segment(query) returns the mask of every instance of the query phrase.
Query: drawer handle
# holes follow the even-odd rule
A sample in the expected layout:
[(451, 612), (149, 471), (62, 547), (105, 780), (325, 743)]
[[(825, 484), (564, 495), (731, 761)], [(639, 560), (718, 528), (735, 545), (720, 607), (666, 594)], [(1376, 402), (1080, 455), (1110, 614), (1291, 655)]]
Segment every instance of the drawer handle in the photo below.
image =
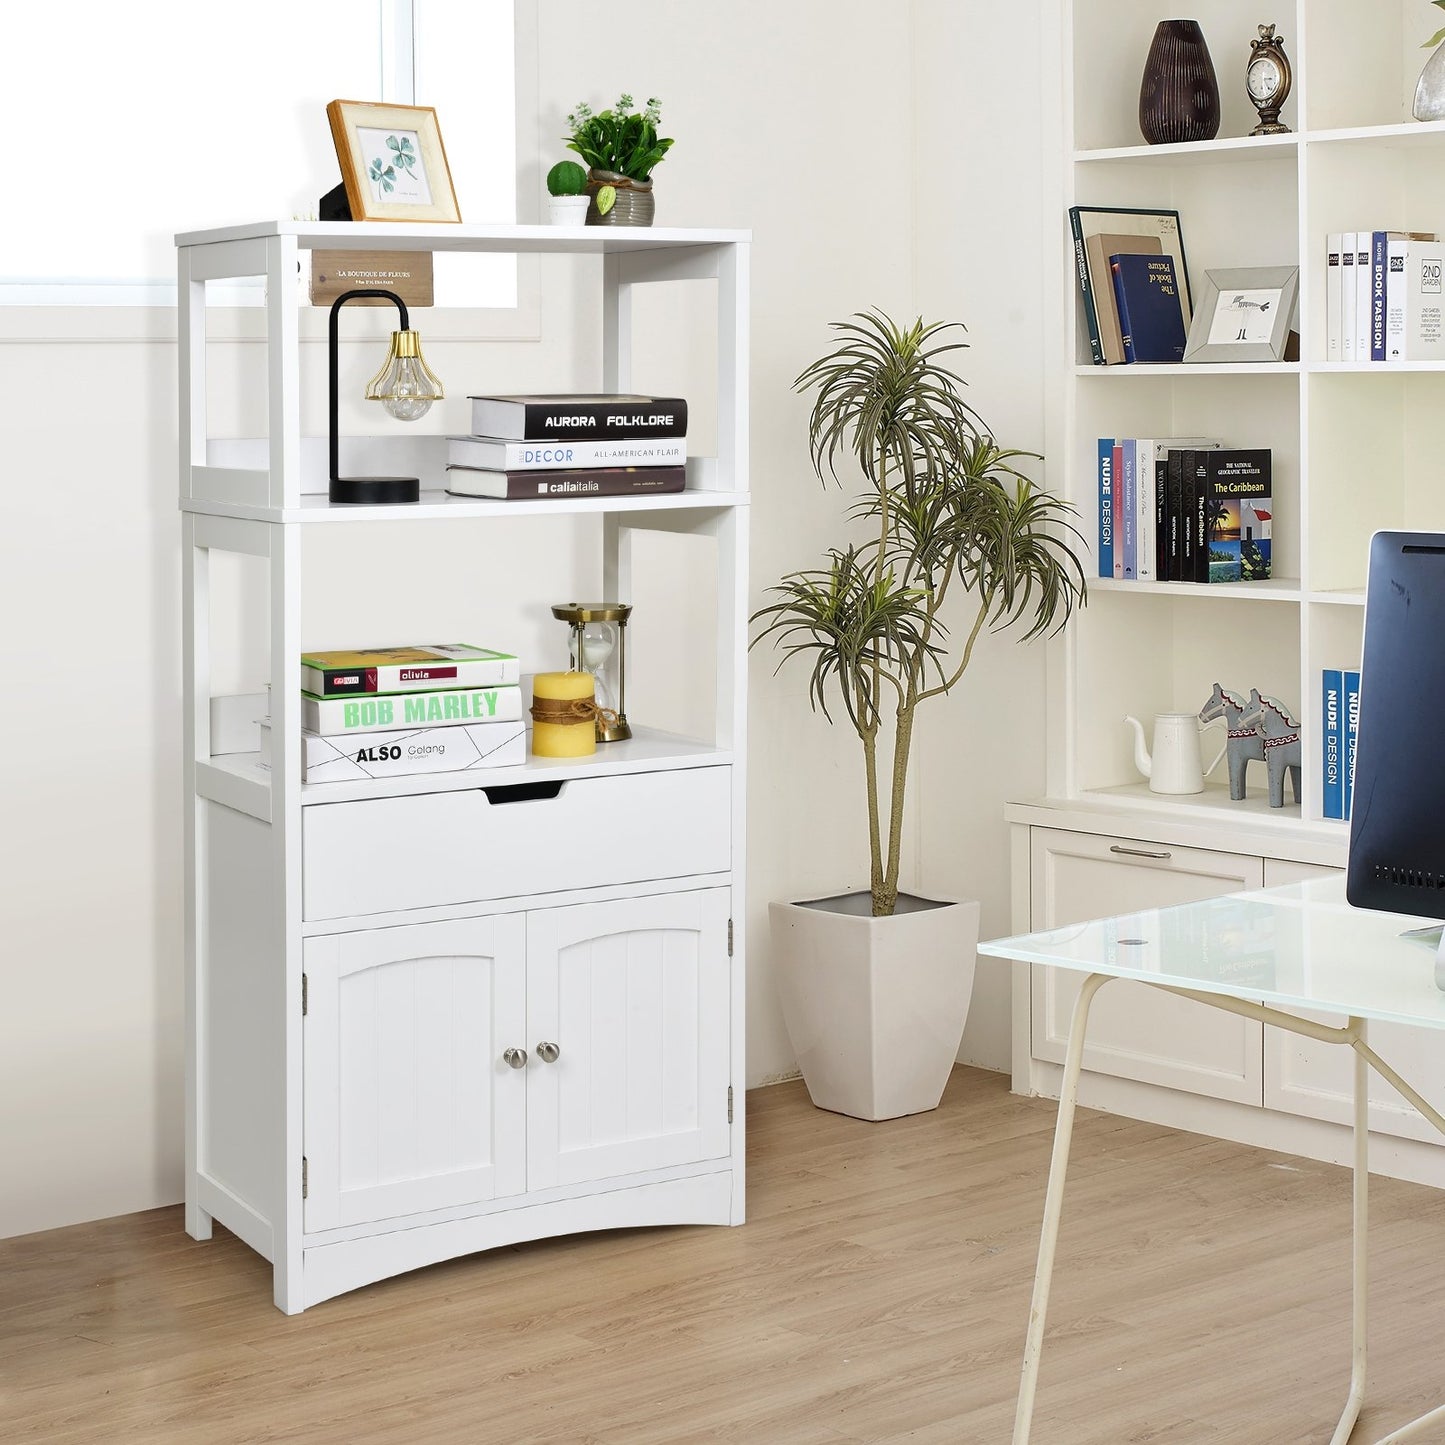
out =
[(526, 1050), (510, 1047), (503, 1051), (502, 1059), (509, 1067), (515, 1070), (524, 1068), (528, 1059)]
[(1118, 845), (1110, 845), (1110, 852), (1115, 854), (1139, 857), (1162, 861), (1168, 861), (1172, 856), (1170, 851), (1160, 851), (1126, 847)]
[(564, 785), (563, 780), (551, 781), (538, 781), (506, 785), (487, 786), (482, 789), (490, 804), (497, 805), (536, 800), (548, 800), (558, 798)]
[(556, 1043), (544, 1041), (537, 1044), (536, 1053), (543, 1062), (550, 1064), (556, 1062), (560, 1056), (560, 1048)]

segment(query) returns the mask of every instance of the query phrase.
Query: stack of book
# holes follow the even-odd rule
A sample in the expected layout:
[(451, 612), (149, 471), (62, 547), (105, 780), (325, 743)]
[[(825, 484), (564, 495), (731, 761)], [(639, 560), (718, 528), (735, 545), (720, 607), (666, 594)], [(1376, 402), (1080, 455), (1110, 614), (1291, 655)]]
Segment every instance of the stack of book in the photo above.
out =
[(1360, 693), (1360, 671), (1328, 668), (1322, 672), (1322, 736), (1323, 816), (1328, 819), (1350, 820), (1358, 735)]
[[(464, 643), (308, 654), (302, 658), (302, 780), (308, 782), (338, 781), (522, 764), (527, 757), (517, 657)], [(262, 723), (261, 763), (269, 768), (271, 751), (269, 724)]]
[(1434, 233), (1395, 231), (1332, 232), (1328, 237), (1326, 272), (1326, 358), (1329, 362), (1360, 363), (1402, 361), (1445, 360), (1445, 296), (1442, 292), (1442, 277), (1445, 273), (1445, 249)]
[(1098, 483), (1098, 569), (1100, 577), (1131, 581), (1166, 581), (1204, 584), (1264, 580), (1271, 576), (1273, 502), (1272, 495), (1272, 455), (1269, 449), (1226, 449), (1219, 440), (1195, 437), (1164, 439), (1100, 438), (1097, 445)]
[(446, 491), (453, 494), (511, 500), (589, 497), (622, 497), (681, 492), (685, 484), (687, 404), (683, 399), (623, 394), (472, 396), (472, 436), (448, 438)]

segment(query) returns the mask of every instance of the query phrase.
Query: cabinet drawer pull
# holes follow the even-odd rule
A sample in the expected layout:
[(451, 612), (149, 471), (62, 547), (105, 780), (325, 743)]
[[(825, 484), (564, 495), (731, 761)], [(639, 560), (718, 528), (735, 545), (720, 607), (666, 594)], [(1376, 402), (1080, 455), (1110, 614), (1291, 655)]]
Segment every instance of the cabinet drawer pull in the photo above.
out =
[(560, 1048), (556, 1043), (544, 1041), (537, 1044), (536, 1053), (541, 1060), (546, 1063), (555, 1063), (560, 1056)]
[(1145, 858), (1162, 861), (1168, 861), (1172, 856), (1170, 851), (1160, 851), (1126, 847), (1119, 845), (1110, 845), (1110, 852), (1115, 854)]
[(525, 1067), (527, 1060), (527, 1054), (525, 1050), (511, 1047), (503, 1051), (502, 1060), (513, 1070)]
[(538, 781), (506, 785), (485, 786), (481, 789), (490, 804), (497, 805), (536, 800), (548, 800), (558, 798), (564, 785), (564, 780), (550, 781)]

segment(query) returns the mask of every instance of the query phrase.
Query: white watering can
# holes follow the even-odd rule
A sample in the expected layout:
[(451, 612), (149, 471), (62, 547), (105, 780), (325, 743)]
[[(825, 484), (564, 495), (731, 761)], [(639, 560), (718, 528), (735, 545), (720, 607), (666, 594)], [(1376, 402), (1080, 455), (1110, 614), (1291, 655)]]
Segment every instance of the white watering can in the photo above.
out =
[(1192, 713), (1159, 713), (1154, 716), (1153, 754), (1148, 750), (1142, 725), (1135, 717), (1125, 715), (1124, 721), (1135, 729), (1135, 765), (1149, 781), (1150, 790), (1157, 793), (1175, 795), (1196, 794), (1204, 791), (1204, 776), (1218, 765), (1227, 747), (1227, 739), (1207, 767), (1203, 765), (1201, 739), (1203, 727), (1196, 714)]

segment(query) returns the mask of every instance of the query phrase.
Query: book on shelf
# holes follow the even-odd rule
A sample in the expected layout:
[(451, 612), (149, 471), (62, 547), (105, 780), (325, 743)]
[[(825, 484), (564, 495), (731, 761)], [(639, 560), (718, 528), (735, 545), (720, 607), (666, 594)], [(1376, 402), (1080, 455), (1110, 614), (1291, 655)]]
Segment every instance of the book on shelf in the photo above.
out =
[(1337, 362), (1341, 360), (1342, 276), (1342, 253), (1344, 242), (1343, 234), (1338, 232), (1327, 235), (1327, 255), (1325, 281), (1327, 362)]
[(1356, 232), (1342, 232), (1341, 237), (1341, 298), (1340, 321), (1340, 361), (1350, 363), (1356, 361), (1355, 344), (1355, 318), (1357, 294), (1355, 284)]
[(687, 404), (684, 399), (637, 394), (595, 394), (472, 395), (472, 432), (478, 436), (512, 441), (559, 441), (633, 440), (684, 437), (687, 431)]
[(1343, 779), (1343, 817), (1347, 822), (1351, 816), (1355, 776), (1359, 723), (1360, 701), (1360, 672), (1356, 670), (1344, 670), (1342, 674), (1343, 700), (1343, 723), (1344, 737), (1342, 767)]
[(1124, 439), (1118, 444), (1119, 470), (1120, 535), (1122, 539), (1122, 559), (1120, 575), (1126, 581), (1137, 580), (1138, 516), (1138, 489), (1137, 452), (1132, 439)]
[(1184, 328), (1187, 333), (1192, 313), (1192, 297), (1177, 210), (1148, 208), (1075, 206), (1069, 209), (1069, 222), (1074, 243), (1076, 276), (1079, 284), (1083, 333), (1088, 337), (1092, 361), (1097, 365), (1106, 364), (1098, 309), (1113, 293), (1112, 276), (1104, 254), (1102, 267), (1091, 265), (1088, 240), (1095, 235), (1125, 236), (1155, 238), (1160, 244), (1160, 254), (1170, 257), (1176, 276)]
[(492, 687), (326, 699), (302, 693), (302, 724), (307, 730), (328, 736), (377, 732), (410, 727), (444, 727), (500, 721), (514, 721), (522, 718), (521, 689), (516, 683)]
[(1113, 465), (1114, 442), (1112, 438), (1099, 438), (1097, 444), (1098, 519), (1098, 575), (1102, 578), (1112, 578), (1114, 543), (1113, 507), (1114, 478)]
[[(301, 779), (308, 783), (344, 781), (522, 765), (527, 761), (526, 729), (522, 719), (332, 737), (303, 729), (301, 736)], [(272, 767), (272, 740), (269, 722), (261, 722), (259, 763), (265, 768)]]
[(1343, 686), (1341, 669), (1325, 668), (1322, 674), (1322, 812), (1325, 819), (1339, 820), (1344, 818), (1343, 725)]
[(1112, 446), (1112, 463), (1114, 482), (1112, 502), (1114, 541), (1113, 564), (1113, 577), (1123, 580), (1124, 565), (1123, 497), (1124, 493), (1123, 456), (1122, 440), (1115, 439)]
[(686, 466), (617, 467), (539, 472), (530, 470), (497, 471), (452, 465), (446, 468), (446, 491), (450, 494), (516, 500), (544, 498), (619, 497), (680, 493), (685, 489)]
[[(1101, 232), (1088, 236), (1085, 242), (1089, 272), (1101, 276), (1110, 274), (1109, 257), (1120, 254), (1161, 254), (1161, 244), (1158, 236), (1138, 236)], [(1095, 297), (1097, 322), (1105, 365), (1125, 363), (1123, 337), (1113, 285)]]
[(571, 440), (513, 441), (486, 436), (448, 436), (447, 441), (447, 464), (494, 471), (513, 472), (588, 468), (675, 466), (686, 462), (687, 446), (685, 437), (658, 439), (578, 441)]
[(1173, 261), (1166, 255), (1134, 255), (1122, 253), (1109, 258), (1126, 362), (1179, 362), (1183, 359), (1186, 335)]
[(1261, 581), (1271, 577), (1272, 553), (1272, 455), (1269, 448), (1188, 451), (1192, 471), (1193, 525), (1192, 577), (1184, 578), (1201, 584)]
[(301, 683), (303, 691), (322, 698), (487, 686), (519, 682), (519, 660), (513, 655), (468, 644), (434, 644), (373, 649), (325, 651), (306, 654), (301, 657)]
[(1218, 448), (1223, 444), (1214, 438), (1150, 438), (1138, 442), (1144, 479), (1141, 488), (1147, 495), (1142, 507), (1147, 509), (1143, 526), (1145, 560), (1141, 563), (1140, 580), (1176, 581), (1168, 554), (1170, 522), (1168, 484), (1168, 464), (1171, 451)]
[(1404, 320), (1401, 361), (1445, 361), (1445, 247), (1439, 241), (1411, 241), (1406, 262), (1406, 314)]
[(1354, 318), (1353, 356), (1357, 364), (1370, 361), (1370, 325), (1372, 278), (1372, 231), (1355, 232), (1355, 272), (1354, 276), (1356, 295)]

